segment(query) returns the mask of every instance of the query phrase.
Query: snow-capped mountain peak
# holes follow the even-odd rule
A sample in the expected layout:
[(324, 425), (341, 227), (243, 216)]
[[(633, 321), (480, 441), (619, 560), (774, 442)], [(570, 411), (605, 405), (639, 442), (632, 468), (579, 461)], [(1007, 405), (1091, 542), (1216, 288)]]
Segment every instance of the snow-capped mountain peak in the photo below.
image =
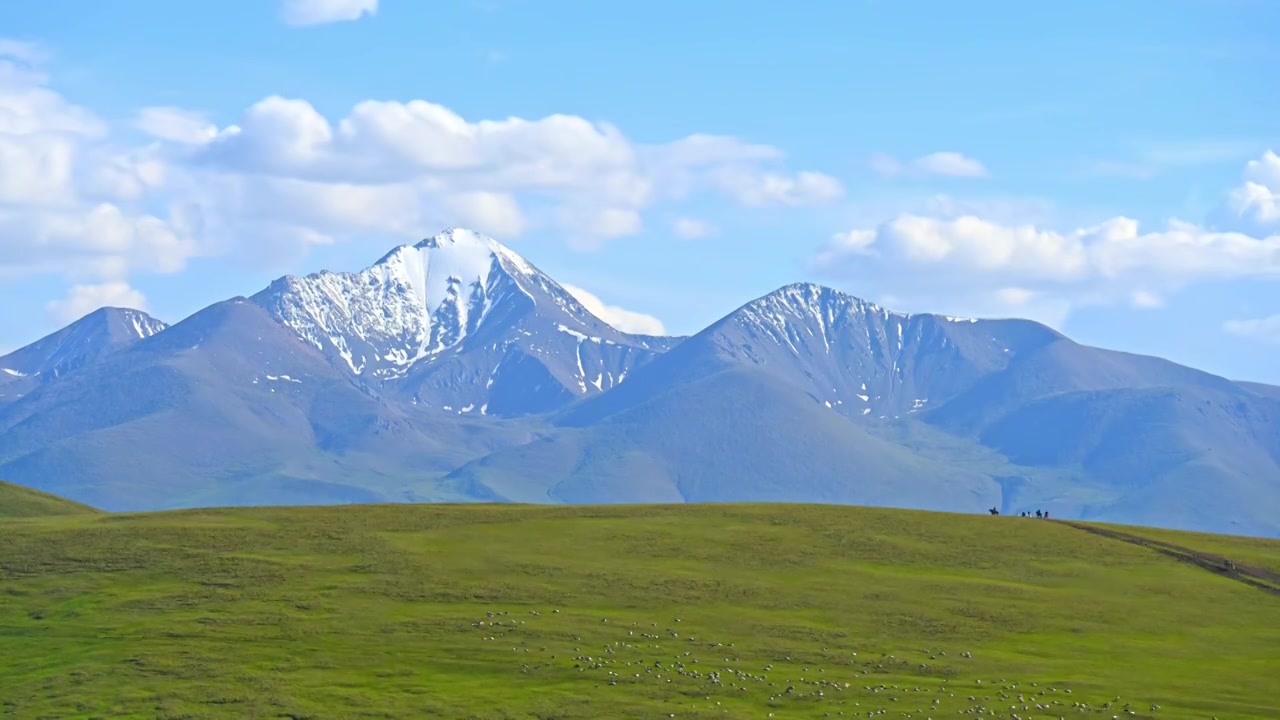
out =
[(981, 320), (939, 315), (896, 312), (838, 290), (814, 284), (796, 282), (751, 301), (700, 334), (699, 343), (709, 343), (718, 356), (762, 368), (806, 389), (815, 400), (852, 417), (886, 417), (917, 413), (959, 392), (980, 377), (1003, 368), (1023, 351), (1033, 349), (1059, 337), (1053, 330), (1029, 321)]
[[(304, 277), (282, 277), (252, 298), (278, 321), (353, 374), (376, 382), (401, 381), (390, 391), (415, 393), (422, 402), (438, 401), (442, 407), (469, 407), (483, 413), (500, 369), (529, 361), (547, 368), (546, 387), (564, 387), (569, 395), (602, 391), (622, 380), (629, 366), (668, 346), (666, 340), (628, 336), (591, 314), (561, 286), (515, 252), (488, 236), (462, 228), (451, 228), (416, 244), (397, 247), (365, 270), (353, 273), (318, 272)], [(483, 386), (478, 394), (460, 388)], [(583, 342), (602, 349), (588, 351)]]
[(922, 315), (891, 310), (853, 295), (824, 286), (811, 283), (793, 283), (782, 287), (745, 305), (727, 319), (740, 325), (768, 326), (773, 332), (785, 333), (789, 325), (798, 322), (815, 322), (817, 327), (825, 332), (831, 326), (855, 321), (888, 327), (901, 338), (903, 328), (936, 322), (963, 324), (975, 324), (981, 321), (975, 318), (927, 314)]
[(371, 270), (380, 268), (386, 271), (388, 277), (404, 283), (410, 287), (424, 310), (429, 314), (436, 312), (451, 296), (456, 298), (461, 290), (476, 288), (486, 292), (491, 277), (497, 270), (509, 276), (536, 276), (539, 272), (523, 258), (494, 239), (464, 228), (452, 228), (413, 245), (400, 246), (383, 257)]
[(0, 367), (6, 377), (56, 377), (76, 369), (100, 357), (157, 334), (169, 326), (142, 311), (129, 308), (103, 307), (88, 314), (67, 326), (0, 359)]
[(320, 350), (337, 354), (352, 373), (382, 378), (399, 377), (418, 362), (459, 346), (480, 327), (502, 300), (520, 302), (516, 296), (529, 294), (513, 276), (537, 274), (531, 265), (493, 239), (466, 229), (453, 228), (416, 244), (396, 247), (368, 269), (355, 273), (318, 272), (301, 278), (285, 276), (252, 298), (270, 312), (276, 319)]
[(440, 242), (435, 237), (416, 245), (399, 248), (374, 267), (387, 272), (386, 277), (405, 284), (411, 289), (421, 308), (429, 315), (437, 311), (444, 302), (452, 296), (456, 302), (459, 291), (476, 287), (484, 291), (493, 269), (495, 254), (486, 244), (479, 242)]
[(452, 227), (432, 237), (424, 239), (413, 247), (422, 250), (447, 250), (462, 254), (479, 255), (483, 253), (499, 258), (511, 271), (532, 275), (538, 271), (522, 257), (498, 241), (475, 231), (463, 228)]
[(739, 312), (741, 318), (761, 321), (784, 322), (790, 319), (814, 317), (834, 319), (843, 315), (874, 315), (885, 319), (894, 318), (906, 321), (911, 315), (891, 311), (852, 295), (827, 287), (811, 283), (794, 283), (782, 287), (743, 306)]

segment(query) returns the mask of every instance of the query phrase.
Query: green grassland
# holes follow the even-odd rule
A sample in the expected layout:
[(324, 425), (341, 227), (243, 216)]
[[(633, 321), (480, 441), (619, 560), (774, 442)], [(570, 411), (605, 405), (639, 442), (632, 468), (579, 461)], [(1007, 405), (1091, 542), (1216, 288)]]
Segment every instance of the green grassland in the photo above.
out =
[(1113, 525), (1113, 529), (1140, 535), (1145, 538), (1191, 548), (1204, 553), (1211, 553), (1228, 557), (1238, 562), (1250, 563), (1280, 574), (1280, 541), (1270, 539), (1174, 531), (1156, 528)]
[(57, 496), (2, 481), (0, 481), (0, 520), (11, 518), (41, 517), (80, 514), (96, 514), (98, 510)]
[[(1144, 548), (1051, 521), (842, 507), (729, 505), (574, 507), (399, 505), (209, 510), (0, 521), (0, 718), (743, 718), (942, 717), (1280, 718), (1280, 596)], [(1216, 553), (1238, 549), (1259, 564), (1280, 565), (1280, 543), (1165, 533), (1183, 546), (1211, 540)]]

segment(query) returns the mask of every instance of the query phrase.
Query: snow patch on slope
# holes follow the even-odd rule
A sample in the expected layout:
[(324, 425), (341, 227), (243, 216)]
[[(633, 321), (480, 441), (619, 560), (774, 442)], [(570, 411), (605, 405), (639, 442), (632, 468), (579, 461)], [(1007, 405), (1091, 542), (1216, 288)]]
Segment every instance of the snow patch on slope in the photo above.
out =
[[(540, 274), (527, 261), (492, 239), (469, 230), (454, 228), (414, 245), (396, 247), (371, 267), (358, 273), (319, 272), (302, 278), (284, 277), (261, 294), (261, 302), (278, 320), (320, 350), (330, 347), (356, 375), (369, 370), (378, 377), (397, 377), (418, 362), (459, 346), (482, 325), (499, 299), (509, 292), (518, 292), (533, 300), (533, 296), (524, 286)], [(378, 362), (356, 361), (357, 346), (367, 346)]]
[(267, 374), (269, 375), (264, 376), (269, 380), (274, 381), (284, 381), (288, 382), (301, 383), (301, 380), (293, 378), (289, 375), (284, 375), (276, 376)]
[(136, 337), (140, 339), (144, 339), (152, 336), (162, 331), (168, 327), (166, 323), (139, 312), (127, 310), (125, 318), (129, 324), (129, 328)]
[(817, 327), (825, 348), (830, 350), (830, 337), (834, 334), (833, 329), (838, 323), (851, 317), (867, 315), (876, 316), (897, 326), (897, 333), (901, 336), (902, 324), (911, 319), (911, 314), (890, 311), (870, 302), (817, 285), (806, 283), (797, 283), (781, 288), (744, 306), (735, 314), (739, 317), (769, 329), (777, 339), (795, 349), (789, 336), (799, 320), (812, 320)]

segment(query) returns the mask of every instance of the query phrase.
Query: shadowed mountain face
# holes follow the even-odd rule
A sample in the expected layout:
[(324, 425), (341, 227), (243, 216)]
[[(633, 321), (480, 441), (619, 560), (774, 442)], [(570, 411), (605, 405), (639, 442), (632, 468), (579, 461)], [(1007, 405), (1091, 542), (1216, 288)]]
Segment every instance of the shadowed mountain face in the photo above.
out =
[[(639, 370), (618, 390), (581, 402), (556, 417), (576, 442), (652, 406), (656, 398), (674, 398), (689, 405), (674, 416), (700, 419), (699, 439), (744, 437), (742, 429), (731, 424), (762, 413), (726, 414), (731, 401), (706, 399), (697, 389), (710, 378), (743, 370), (733, 393), (750, 394), (744, 386), (778, 382), (811, 401), (811, 414), (836, 413), (865, 427), (866, 433), (909, 447), (917, 461), (929, 461), (953, 471), (981, 472), (1002, 488), (994, 505), (1008, 511), (1043, 508), (1067, 516), (1126, 522), (1139, 518), (1157, 525), (1163, 517), (1177, 527), (1271, 535), (1280, 534), (1280, 395), (1267, 386), (1245, 386), (1165, 360), (1081, 346), (1047, 327), (1025, 320), (978, 320), (893, 313), (837, 291), (811, 285), (791, 285), (749, 303)], [(897, 477), (896, 496), (909, 507), (922, 507), (930, 486), (919, 474), (883, 470), (881, 476)], [(855, 461), (836, 457), (856, 445), (849, 440), (837, 450), (820, 445), (805, 454), (816, 464), (835, 469)], [(701, 476), (723, 480), (721, 498), (741, 495), (707, 452)], [(722, 454), (752, 457), (748, 467), (769, 468), (749, 441)], [(800, 433), (815, 422), (777, 416), (778, 426)], [(587, 474), (593, 466), (580, 462), (562, 480)], [(483, 477), (472, 464), (454, 475), (468, 478)], [(820, 500), (796, 485), (794, 499)], [(884, 460), (894, 456), (879, 448), (867, 453)], [(844, 476), (830, 469), (829, 489)], [(948, 476), (934, 466), (926, 473), (930, 478)], [(529, 447), (504, 452), (523, 458)], [(497, 464), (503, 453), (482, 463)]]
[(167, 325), (141, 311), (122, 308), (102, 308), (31, 344), (0, 358), (0, 404), (17, 399), (38, 385), (55, 380), (63, 375), (164, 330)]
[(592, 315), (558, 284), (508, 248), (476, 233), (457, 229), (391, 252), (365, 271), (282, 278), (251, 298), (222, 301), (169, 328), (131, 310), (102, 310), (0, 361), (0, 476), (110, 510), (202, 505), (398, 501), (658, 502), (763, 500), (849, 503), (967, 511), (1048, 509), (1053, 515), (1280, 537), (1280, 389), (1228, 380), (1163, 360), (1083, 346), (1036, 322), (898, 314), (829, 288), (797, 283), (755, 299), (688, 339), (627, 335)]
[(29, 486), (66, 495), (106, 510), (161, 508), (200, 505), (353, 502), (446, 498), (433, 495), (427, 480), (494, 446), (521, 441), (520, 431), (498, 424), (483, 428), (414, 413), (412, 408), (390, 403), (351, 383), (320, 354), (251, 303), (239, 298), (214, 305), (159, 334), (38, 389), (0, 411), (0, 467), (4, 475)]
[(459, 491), (499, 501), (579, 503), (759, 501), (820, 502), (979, 511), (999, 501), (998, 483), (971, 469), (949, 467), (870, 434), (846, 418), (805, 396), (784, 380), (755, 368), (728, 368), (685, 383), (585, 427), (567, 428), (540, 441), (497, 453), (459, 469), (449, 477)]

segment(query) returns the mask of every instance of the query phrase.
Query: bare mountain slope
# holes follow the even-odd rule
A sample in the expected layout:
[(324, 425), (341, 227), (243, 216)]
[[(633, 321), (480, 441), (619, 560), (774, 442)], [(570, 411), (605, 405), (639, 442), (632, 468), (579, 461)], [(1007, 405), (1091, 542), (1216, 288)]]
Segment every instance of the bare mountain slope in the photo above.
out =
[[(573, 452), (587, 458), (595, 451), (590, 430), (627, 416), (659, 396), (687, 405), (674, 416), (703, 418), (702, 430), (688, 430), (703, 442), (702, 477), (725, 492), (719, 499), (736, 499), (726, 467), (765, 467), (776, 444), (733, 444), (731, 426), (710, 419), (727, 416), (734, 401), (700, 395), (693, 390), (712, 376), (747, 368), (793, 388), (795, 395), (857, 421), (898, 450), (906, 443), (920, 459), (987, 475), (999, 483), (1005, 496), (996, 505), (1012, 510), (1041, 507), (1073, 516), (1120, 521), (1139, 516), (1158, 525), (1160, 517), (1187, 528), (1280, 536), (1280, 400), (1262, 386), (1247, 386), (1161, 359), (1082, 346), (1039, 324), (1017, 320), (965, 320), (940, 316), (896, 314), (831, 289), (794, 284), (751, 302), (636, 372), (626, 384), (611, 393), (585, 400), (559, 414), (557, 422), (575, 437)], [(905, 504), (918, 486), (906, 482), (899, 490)], [(804, 433), (805, 420), (792, 416), (790, 432)], [(830, 461), (829, 483), (840, 475)]]
[(0, 411), (0, 473), (25, 485), (63, 494), (108, 510), (220, 504), (256, 504), (433, 499), (428, 480), (491, 448), (489, 438), (520, 432), (494, 423), (477, 432), (458, 422), (435, 423), (353, 385), (316, 350), (302, 342), (253, 304), (239, 298), (214, 305), (159, 334), (39, 389)]
[(961, 434), (979, 434), (986, 426), (1027, 403), (1067, 393), (1127, 389), (1189, 387), (1234, 394), (1254, 394), (1239, 385), (1223, 378), (1158, 358), (1108, 350), (1082, 345), (1065, 338), (1058, 338), (1012, 359), (1005, 371), (982, 378), (945, 406), (923, 413), (925, 421)]
[(409, 500), (514, 500), (577, 502), (792, 500), (1012, 512), (1040, 507), (1062, 516), (1280, 536), (1280, 393), (1268, 386), (1238, 383), (1167, 361), (1083, 346), (1038, 323), (896, 313), (826, 287), (796, 283), (755, 299), (688, 339), (628, 336), (593, 316), (554, 280), (493, 239), (457, 228), (391, 252), (365, 271), (282, 278), (257, 295), (216, 304), (172, 327), (134, 323), (127, 311), (103, 311), (8, 357), (0, 396), (0, 476), (112, 510), (200, 505)]
[(978, 511), (1000, 501), (998, 484), (976, 471), (944, 466), (871, 435), (850, 420), (796, 392), (795, 387), (759, 369), (741, 367), (721, 370), (671, 389), (588, 427), (568, 428), (533, 443), (501, 451), (461, 468), (449, 476), (458, 490), (482, 497), (512, 501), (577, 503), (771, 501), (844, 503)]

